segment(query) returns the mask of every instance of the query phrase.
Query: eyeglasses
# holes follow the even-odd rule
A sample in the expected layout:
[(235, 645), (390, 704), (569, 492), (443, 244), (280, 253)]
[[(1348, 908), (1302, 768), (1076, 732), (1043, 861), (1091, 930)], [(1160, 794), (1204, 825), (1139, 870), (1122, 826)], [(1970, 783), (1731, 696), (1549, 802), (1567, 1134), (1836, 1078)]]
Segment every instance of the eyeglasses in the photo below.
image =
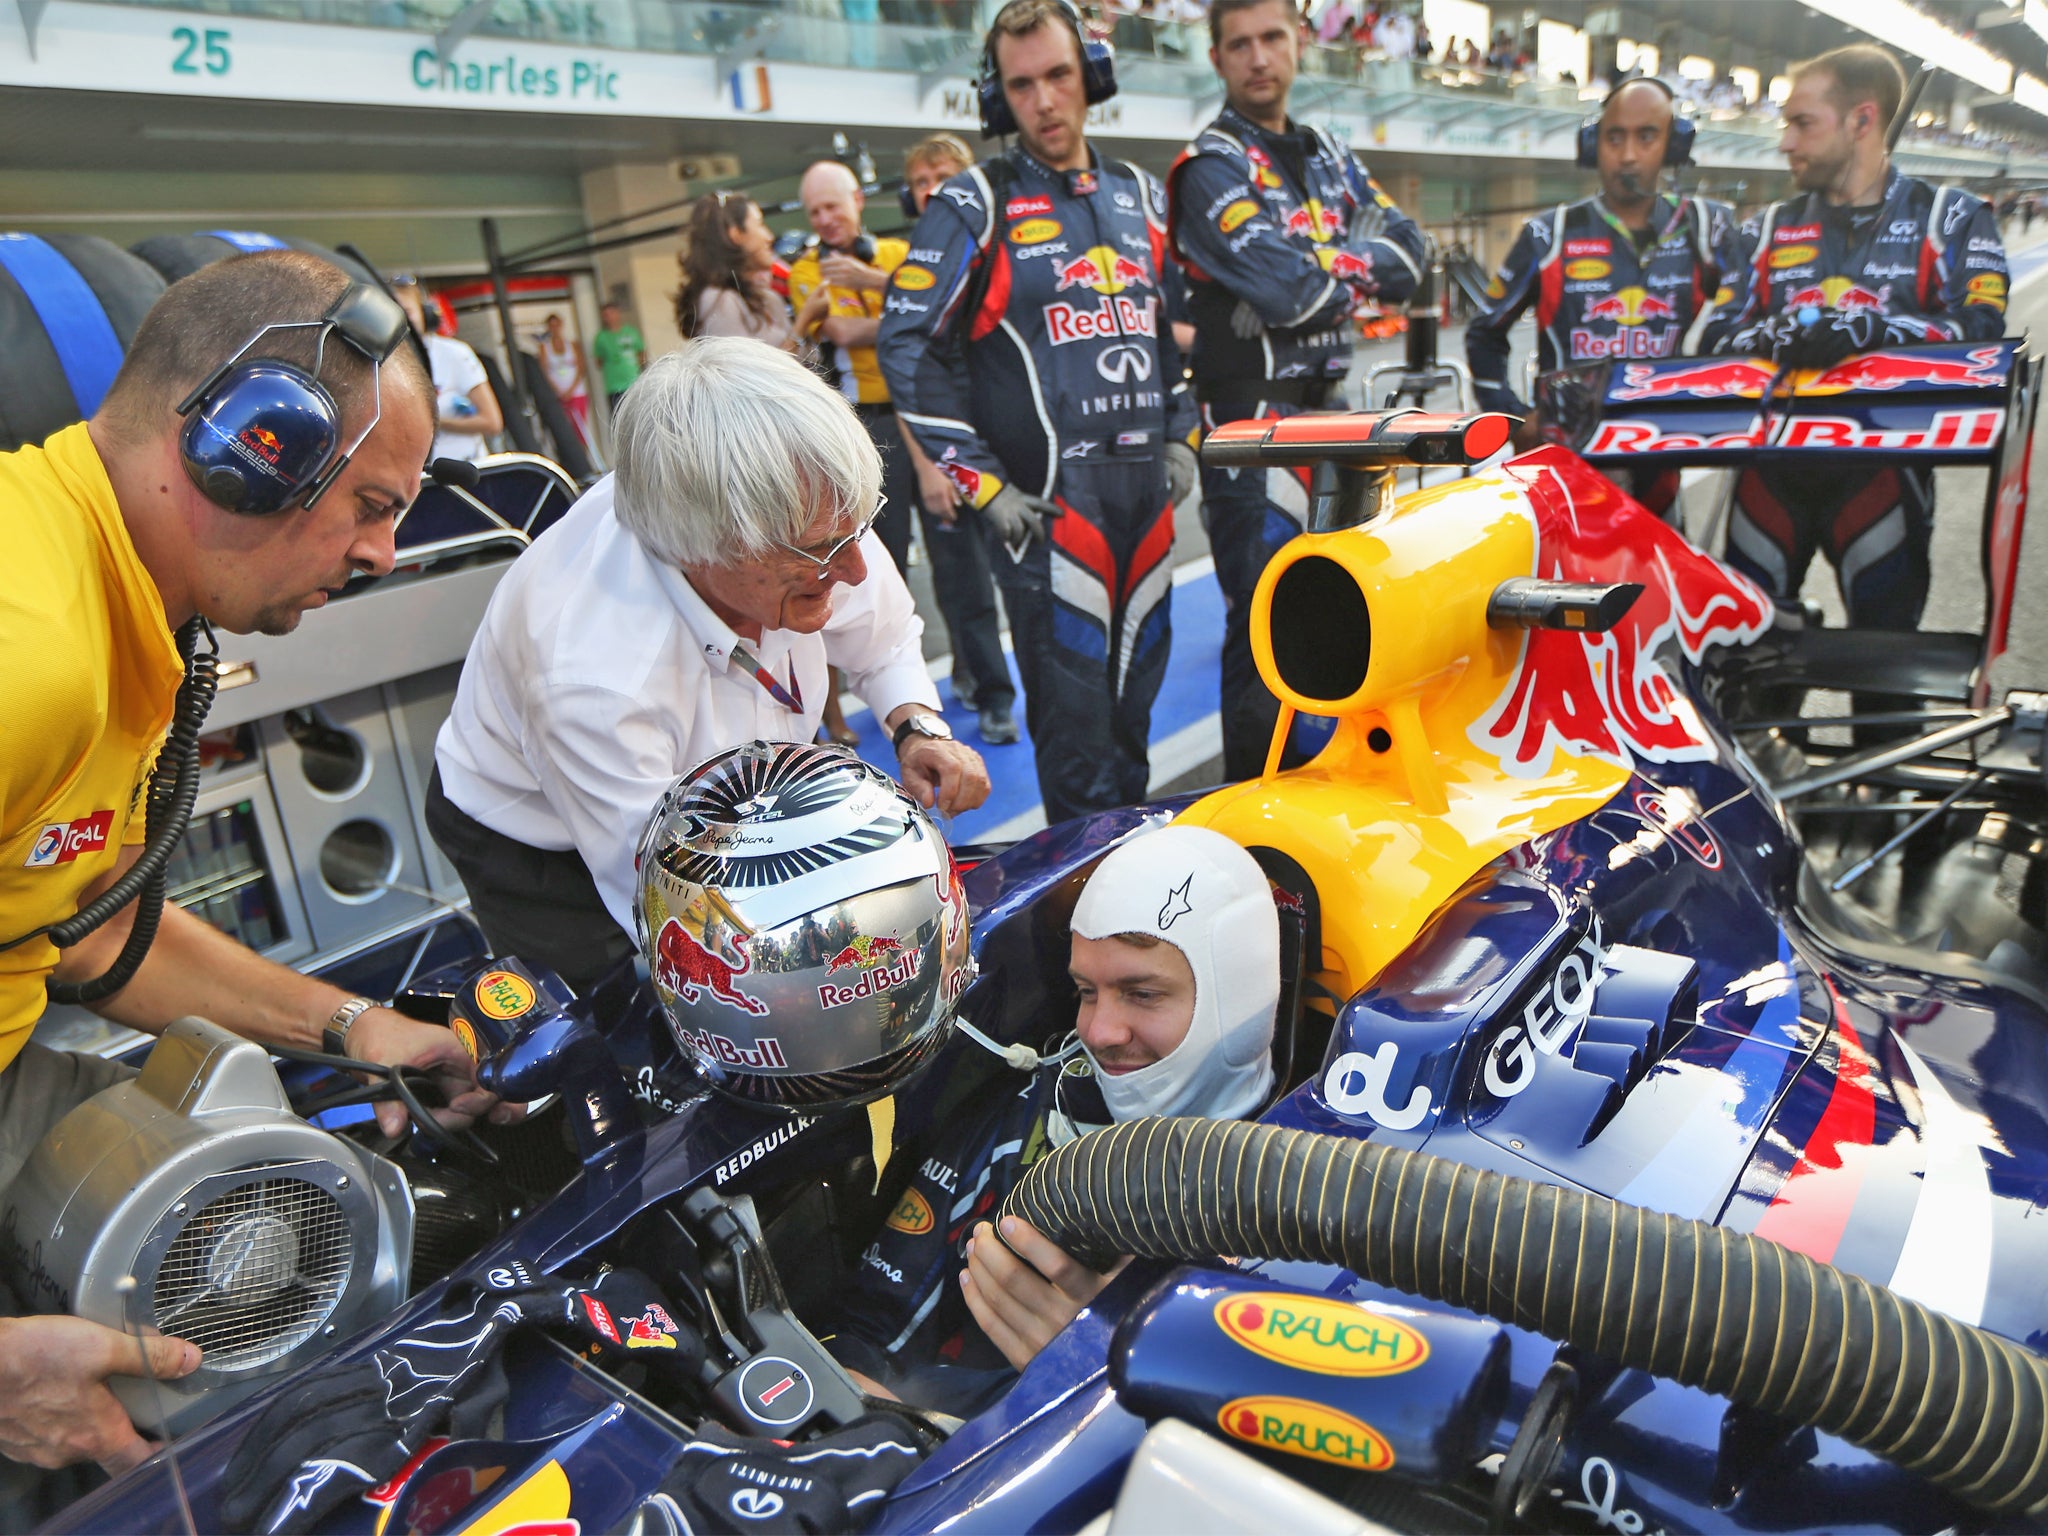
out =
[(792, 545), (780, 540), (775, 541), (781, 548), (813, 565), (816, 569), (816, 580), (823, 581), (831, 579), (833, 566), (846, 549), (855, 544), (870, 531), (883, 512), (888, 499), (884, 494), (879, 496), (875, 507), (852, 531), (829, 545), (821, 554), (815, 546), (808, 548)]

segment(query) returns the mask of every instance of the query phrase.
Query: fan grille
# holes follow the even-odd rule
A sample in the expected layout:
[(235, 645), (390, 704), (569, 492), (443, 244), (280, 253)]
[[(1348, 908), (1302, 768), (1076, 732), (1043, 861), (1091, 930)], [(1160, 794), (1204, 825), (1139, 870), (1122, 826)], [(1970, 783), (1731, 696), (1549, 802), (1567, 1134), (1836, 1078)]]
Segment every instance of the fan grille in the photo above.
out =
[(302, 1178), (270, 1178), (244, 1184), (210, 1201), (187, 1221), (164, 1255), (152, 1287), (155, 1326), (201, 1347), (208, 1369), (230, 1372), (254, 1369), (283, 1357), (313, 1336), (335, 1309), (346, 1289), (354, 1260), (350, 1224), (333, 1194)]

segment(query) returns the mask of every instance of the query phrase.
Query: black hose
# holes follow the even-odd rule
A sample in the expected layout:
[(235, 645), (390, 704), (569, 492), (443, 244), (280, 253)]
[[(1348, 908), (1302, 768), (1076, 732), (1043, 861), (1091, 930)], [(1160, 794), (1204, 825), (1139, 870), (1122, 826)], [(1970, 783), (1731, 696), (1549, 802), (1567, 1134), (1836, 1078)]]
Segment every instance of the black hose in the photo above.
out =
[(1098, 1269), (1119, 1253), (1196, 1260), (1217, 1254), (1338, 1264), (1376, 1283), (1480, 1313), (1607, 1358), (1841, 1436), (1991, 1512), (2048, 1517), (2048, 1363), (2020, 1347), (1765, 1239), (1419, 1153), (1272, 1126), (1196, 1119), (1146, 1119), (1114, 1126), (1065, 1145), (1031, 1168), (1004, 1206)]
[(176, 640), (187, 670), (178, 690), (172, 721), (148, 784), (145, 851), (114, 885), (72, 917), (48, 927), (50, 940), (59, 948), (68, 948), (95, 931), (131, 900), (138, 901), (130, 931), (116, 959), (102, 975), (81, 983), (47, 982), (48, 996), (57, 1003), (90, 1006), (111, 996), (130, 983), (155, 939), (165, 902), (168, 860), (187, 828), (197, 797), (200, 774), (198, 738), (218, 687), (218, 646), (204, 653), (197, 651), (202, 631), (212, 641), (203, 620), (194, 618), (179, 630)]

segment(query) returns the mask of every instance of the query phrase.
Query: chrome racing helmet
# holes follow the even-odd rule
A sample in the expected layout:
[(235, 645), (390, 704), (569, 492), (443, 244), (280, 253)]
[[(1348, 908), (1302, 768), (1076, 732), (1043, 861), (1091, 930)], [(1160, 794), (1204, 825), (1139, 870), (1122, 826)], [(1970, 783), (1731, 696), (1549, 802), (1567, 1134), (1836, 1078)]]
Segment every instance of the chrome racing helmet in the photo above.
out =
[(844, 749), (759, 740), (714, 756), (671, 784), (643, 830), (636, 856), (636, 934), (675, 1041), (712, 1086), (738, 1099), (796, 1110), (865, 1102), (890, 1093), (943, 1046), (971, 970), (966, 902), (951, 852), (926, 812), (887, 776)]

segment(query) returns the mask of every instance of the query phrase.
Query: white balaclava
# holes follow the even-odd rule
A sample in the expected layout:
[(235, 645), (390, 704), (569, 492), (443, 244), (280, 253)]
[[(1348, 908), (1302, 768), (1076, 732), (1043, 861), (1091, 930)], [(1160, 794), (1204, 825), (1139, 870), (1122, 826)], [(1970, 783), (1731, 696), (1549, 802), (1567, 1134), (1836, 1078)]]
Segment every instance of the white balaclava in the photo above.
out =
[(1071, 920), (1072, 933), (1095, 940), (1133, 932), (1152, 935), (1181, 950), (1196, 979), (1193, 1020), (1181, 1044), (1159, 1061), (1120, 1076), (1097, 1071), (1096, 1080), (1112, 1119), (1120, 1122), (1154, 1114), (1240, 1118), (1257, 1110), (1272, 1086), (1271, 1046), (1280, 991), (1278, 918), (1267, 877), (1249, 853), (1219, 833), (1199, 827), (1170, 825), (1123, 842), (1102, 860), (1081, 894)]

